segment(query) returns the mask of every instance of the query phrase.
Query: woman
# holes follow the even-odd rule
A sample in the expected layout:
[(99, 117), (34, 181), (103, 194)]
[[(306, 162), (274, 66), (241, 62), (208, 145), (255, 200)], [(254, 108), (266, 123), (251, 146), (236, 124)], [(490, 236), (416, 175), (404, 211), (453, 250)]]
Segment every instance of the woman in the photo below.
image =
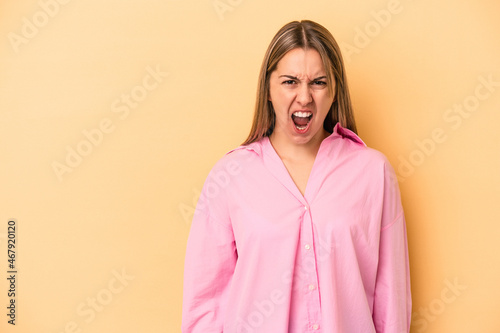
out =
[(409, 331), (411, 312), (411, 297), (405, 220), (394, 170), (382, 153), (368, 147), (357, 135), (340, 49), (331, 34), (323, 26), (311, 21), (287, 23), (275, 36), (267, 51), (261, 68), (253, 126), (247, 140), (239, 147), (227, 153), (212, 169), (204, 185), (194, 216), (188, 241), (185, 266), (182, 331), (238, 333), (259, 332), (400, 333)]

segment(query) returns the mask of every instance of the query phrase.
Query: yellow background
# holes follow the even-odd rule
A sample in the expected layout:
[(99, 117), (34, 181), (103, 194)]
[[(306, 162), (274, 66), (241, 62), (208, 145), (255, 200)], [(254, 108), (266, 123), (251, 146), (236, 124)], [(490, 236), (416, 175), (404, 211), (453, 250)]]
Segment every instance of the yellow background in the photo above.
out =
[[(0, 1), (0, 275), (0, 332), (78, 332), (180, 332), (183, 262), (192, 213), (201, 187), (211, 167), (224, 153), (242, 143), (250, 129), (258, 70), (268, 43), (282, 25), (294, 19), (312, 19), (327, 27), (343, 48), (360, 137), (370, 146), (386, 154), (398, 173), (407, 220), (415, 320), (412, 332), (500, 332), (500, 270), (499, 265), (500, 239), (500, 138), (498, 134), (500, 95), (499, 1), (433, 1), (427, 0), (325, 1), (201, 0), (117, 0), (29, 1)], [(7, 325), (7, 220), (17, 220), (17, 326)], [(70, 150), (79, 148), (87, 154), (72, 170), (58, 175), (53, 164), (64, 165)], [(133, 93), (140, 101), (125, 115), (121, 97)], [(467, 102), (475, 107), (462, 116), (449, 109)], [(479, 87), (482, 77), (498, 83), (495, 87)], [(95, 144), (89, 146), (83, 131), (94, 134)], [(150, 70), (160, 72), (157, 82), (146, 77)], [(413, 170), (404, 169), (403, 161), (413, 159)], [(95, 134), (102, 122), (109, 133)], [(128, 280), (121, 282), (114, 276), (124, 272)], [(429, 143), (437, 130), (440, 142)], [(478, 88), (483, 99), (473, 100)], [(450, 290), (454, 282), (463, 289)], [(45, 3), (50, 16), (40, 6)], [(150, 91), (143, 87), (145, 77)], [(96, 298), (97, 308), (90, 307)]]

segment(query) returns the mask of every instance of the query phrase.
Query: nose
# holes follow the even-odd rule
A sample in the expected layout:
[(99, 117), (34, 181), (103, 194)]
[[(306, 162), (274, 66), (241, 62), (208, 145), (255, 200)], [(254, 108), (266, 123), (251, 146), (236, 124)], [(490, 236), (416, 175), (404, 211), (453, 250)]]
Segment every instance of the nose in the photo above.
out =
[(301, 84), (299, 88), (298, 89), (297, 96), (296, 98), (297, 102), (303, 106), (305, 106), (311, 103), (312, 101), (312, 96), (309, 85), (307, 84)]

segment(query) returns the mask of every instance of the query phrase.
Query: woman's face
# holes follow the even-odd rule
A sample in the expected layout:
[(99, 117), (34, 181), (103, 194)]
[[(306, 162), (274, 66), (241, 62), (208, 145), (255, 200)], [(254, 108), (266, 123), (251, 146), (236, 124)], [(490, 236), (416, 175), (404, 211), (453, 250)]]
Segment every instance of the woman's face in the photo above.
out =
[(298, 48), (290, 51), (279, 61), (276, 70), (271, 73), (269, 97), (276, 115), (275, 127), (272, 136), (277, 136), (294, 144), (306, 144), (315, 139), (320, 139), (324, 135), (323, 124), (326, 116), (335, 98), (329, 92), (326, 74), (320, 55), (315, 49), (306, 50)]

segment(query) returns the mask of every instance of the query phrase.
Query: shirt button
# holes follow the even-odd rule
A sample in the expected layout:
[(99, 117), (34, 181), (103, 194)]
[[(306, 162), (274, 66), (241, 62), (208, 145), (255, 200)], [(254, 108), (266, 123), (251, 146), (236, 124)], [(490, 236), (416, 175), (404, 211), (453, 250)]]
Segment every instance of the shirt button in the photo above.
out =
[(305, 208), (303, 209), (308, 210), (308, 207), (306, 206), (303, 207)]
[(310, 249), (310, 245), (308, 244), (306, 244), (305, 247), (306, 250), (309, 250)]
[(309, 290), (314, 290), (315, 288), (316, 287), (312, 284), (311, 284), (308, 286)]
[(315, 330), (318, 330), (319, 329), (319, 325), (318, 324), (314, 324), (313, 326), (312, 324), (312, 328)]

